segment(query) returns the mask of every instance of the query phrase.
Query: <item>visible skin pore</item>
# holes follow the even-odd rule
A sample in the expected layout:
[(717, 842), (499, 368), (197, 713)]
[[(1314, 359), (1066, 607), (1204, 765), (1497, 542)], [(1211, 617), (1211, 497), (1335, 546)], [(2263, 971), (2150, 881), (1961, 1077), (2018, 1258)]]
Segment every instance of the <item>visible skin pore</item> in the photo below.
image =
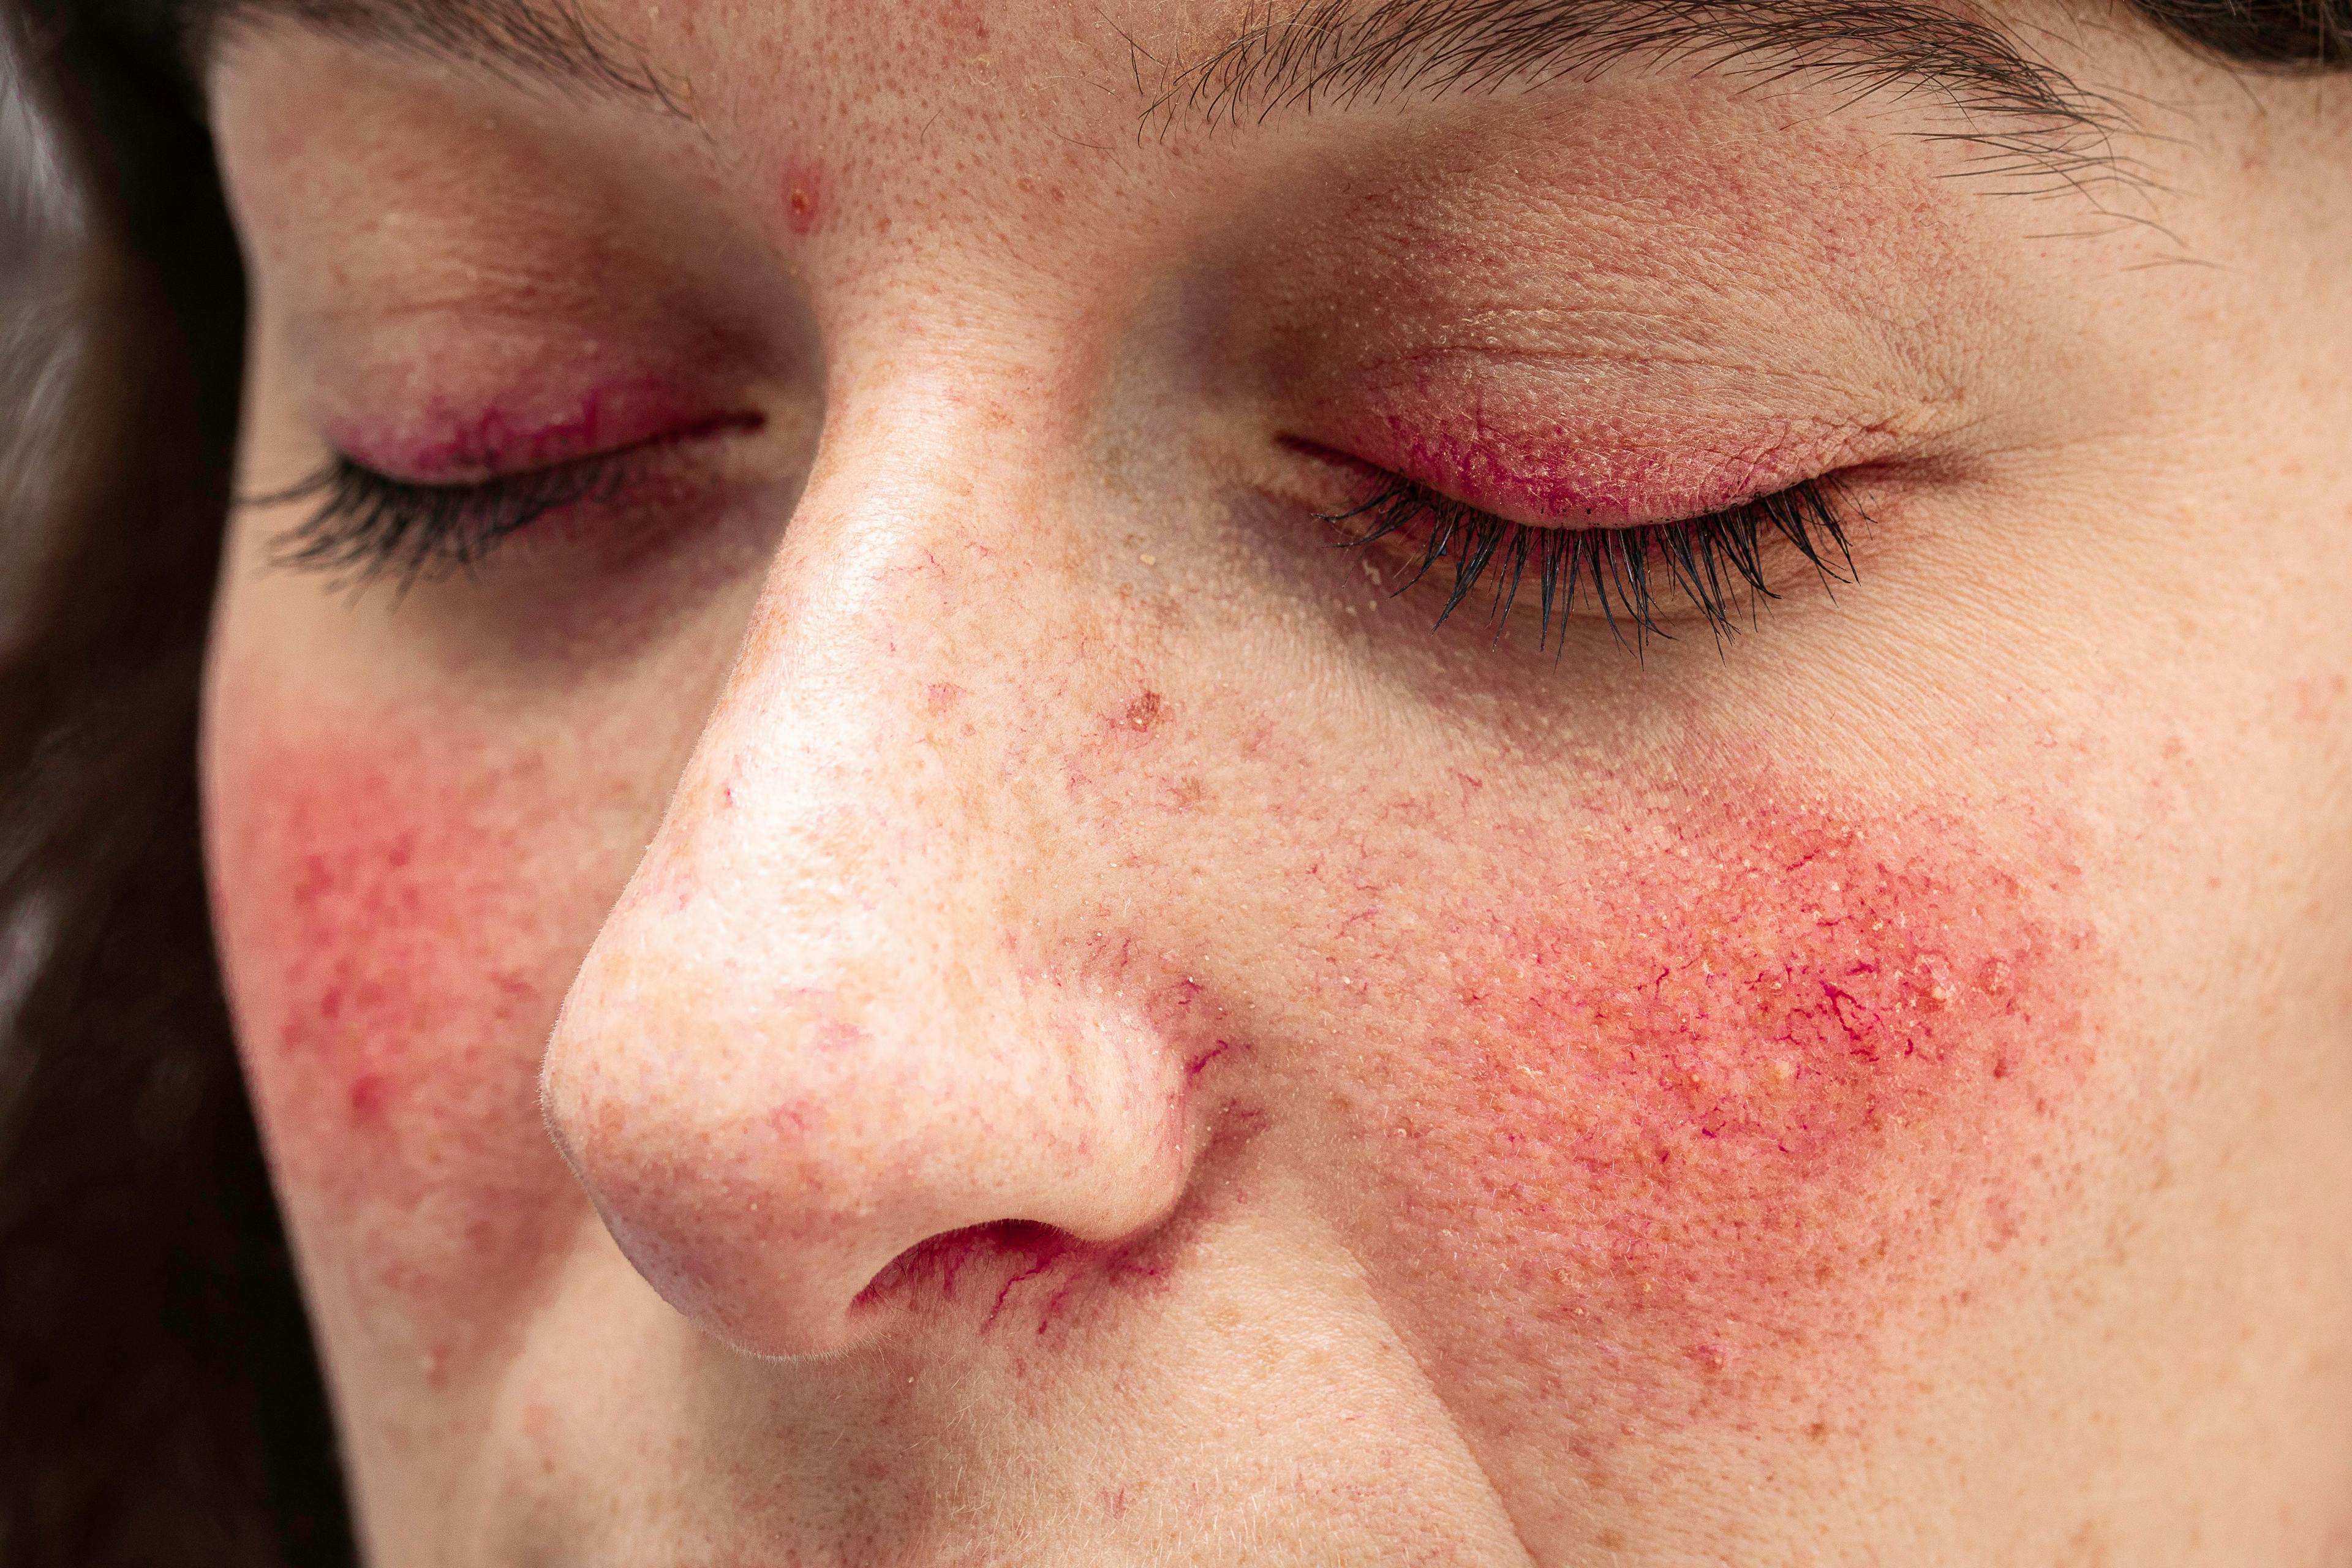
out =
[[(410, 481), (466, 479), (643, 445), (626, 478), (456, 574), (361, 585), (270, 565), (299, 502), (239, 512), (212, 649), (204, 766), (218, 935), (246, 1065), (328, 1369), (370, 1561), (376, 1563), (2340, 1563), (2352, 1551), (2352, 390), (2327, 346), (2351, 334), (2352, 141), (2340, 82), (2237, 82), (2147, 37), (2032, 15), (2076, 75), (2194, 117), (2133, 142), (2161, 229), (1968, 176), (1931, 107), (1748, 91), (1673, 69), (1470, 100), (1137, 140), (1125, 46), (1209, 26), (1169, 8), (730, 6), (713, 0), (606, 18), (692, 89), (698, 126), (276, 30), (244, 38), (214, 70), (214, 115), (256, 294), (243, 493), (285, 491), (341, 447)], [(1386, 471), (1546, 526), (1670, 520), (1835, 468), (1858, 498), (1850, 581), (1769, 554), (1776, 594), (1727, 642), (1670, 602), (1662, 631), (1485, 619), (1487, 588), (1433, 631), (1448, 574), (1397, 595), (1409, 549), (1337, 550), (1331, 523)]]

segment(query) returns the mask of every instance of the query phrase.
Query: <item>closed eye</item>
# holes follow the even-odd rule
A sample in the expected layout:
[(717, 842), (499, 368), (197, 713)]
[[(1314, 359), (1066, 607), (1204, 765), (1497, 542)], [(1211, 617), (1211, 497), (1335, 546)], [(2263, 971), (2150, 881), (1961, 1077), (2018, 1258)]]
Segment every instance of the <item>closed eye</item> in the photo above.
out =
[(759, 427), (756, 416), (740, 416), (697, 426), (632, 446), (520, 472), (459, 483), (422, 482), (387, 476), (338, 452), (298, 485), (243, 502), (250, 507), (309, 503), (310, 516), (273, 538), (268, 559), (273, 566), (325, 574), (354, 588), (390, 577), (403, 589), (476, 567), (491, 551), (551, 516), (613, 502), (634, 484), (640, 466), (698, 437)]
[(1386, 539), (1402, 542), (1406, 561), (1400, 594), (1425, 579), (1441, 560), (1451, 564), (1451, 579), (1435, 623), (1441, 626), (1486, 583), (1487, 617), (1499, 631), (1526, 598), (1533, 598), (1540, 647), (1560, 631), (1583, 596), (1622, 639), (1673, 638), (1661, 621), (1679, 600), (1696, 612), (1720, 642), (1754, 620), (1759, 600), (1780, 597), (1769, 583), (1767, 556), (1780, 545), (1792, 548), (1826, 586), (1855, 581), (1849, 538), (1853, 522), (1866, 521), (1836, 474), (1830, 473), (1698, 517), (1622, 526), (1580, 528), (1521, 523), (1469, 505), (1412, 480), (1384, 474), (1379, 490), (1356, 507), (1318, 516), (1350, 531), (1341, 547), (1360, 548)]

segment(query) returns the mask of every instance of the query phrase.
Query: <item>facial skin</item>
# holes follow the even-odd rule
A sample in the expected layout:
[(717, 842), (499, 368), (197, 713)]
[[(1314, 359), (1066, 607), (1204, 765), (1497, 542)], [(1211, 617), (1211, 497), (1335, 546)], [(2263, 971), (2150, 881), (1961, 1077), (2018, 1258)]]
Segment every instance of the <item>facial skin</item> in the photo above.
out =
[[(373, 1563), (2314, 1563), (2352, 1550), (2352, 480), (2350, 104), (2343, 82), (2240, 81), (2116, 17), (2037, 11), (2010, 19), (2075, 78), (2135, 106), (2087, 182), (1990, 169), (1933, 101), (1666, 68), (1205, 125), (1144, 113), (1153, 79), (1236, 19), (1182, 6), (665, 5), (593, 10), (684, 95), (670, 114), (278, 27), (240, 36), (210, 73), (214, 114), (255, 291), (243, 491), (285, 492), (340, 450), (403, 479), (446, 484), (630, 453), (470, 570), (370, 583), (283, 563), (316, 498), (241, 510), (221, 591), (204, 756), (219, 936), (243, 1050), (330, 1378)], [(1538, 633), (1531, 578), (1498, 636), (1485, 585), (1441, 628), (1447, 565), (1402, 595), (1412, 541), (1333, 548), (1385, 472), (1544, 528), (1675, 521), (1833, 471), (1852, 504), (1850, 581), (1768, 549), (1774, 590), (1727, 640), (1668, 594), (1659, 637), (1611, 627), (1589, 595)]]

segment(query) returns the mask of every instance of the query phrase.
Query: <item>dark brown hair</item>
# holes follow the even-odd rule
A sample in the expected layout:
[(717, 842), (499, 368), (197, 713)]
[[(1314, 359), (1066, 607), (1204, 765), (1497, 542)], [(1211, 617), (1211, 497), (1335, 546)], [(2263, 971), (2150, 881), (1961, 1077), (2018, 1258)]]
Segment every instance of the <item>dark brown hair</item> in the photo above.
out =
[[(175, 73), (172, 10), (139, 0), (0, 0), (62, 142), (82, 216), (71, 243), (47, 258), (20, 298), (0, 307), (0, 1568), (350, 1563), (353, 1554), (324, 1395), (236, 1065), (210, 941), (200, 856), (194, 763), (198, 677), (228, 489), (241, 371), (244, 287), (207, 138)], [(2257, 68), (2325, 69), (2352, 63), (2352, 0), (2137, 0), (2139, 9), (2194, 47)]]
[(242, 282), (205, 137), (175, 96), (108, 32), (61, 10), (26, 10), (18, 46), (53, 108), (80, 206), (71, 240), (40, 258), (10, 302), (0, 378), (0, 496), (6, 506), (7, 603), (0, 605), (0, 952), (15, 1007), (0, 1040), (0, 1560), (11, 1564), (348, 1563), (352, 1551), (320, 1381), (239, 1079), (211, 949), (198, 847), (194, 759), (196, 684), (227, 491), (242, 354)]

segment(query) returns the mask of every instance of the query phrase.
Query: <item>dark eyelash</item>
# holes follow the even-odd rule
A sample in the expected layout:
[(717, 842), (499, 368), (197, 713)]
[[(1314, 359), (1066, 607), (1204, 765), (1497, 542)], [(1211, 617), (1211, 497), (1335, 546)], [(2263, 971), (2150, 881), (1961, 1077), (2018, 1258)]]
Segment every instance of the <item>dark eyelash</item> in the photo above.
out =
[(247, 506), (316, 502), (312, 515), (273, 538), (268, 559), (275, 567), (327, 574), (354, 589), (384, 577), (395, 577), (403, 592), (416, 583), (470, 570), (501, 542), (550, 513), (578, 504), (611, 500), (623, 484), (626, 450), (468, 484), (425, 484), (388, 478), (338, 454), (306, 479), (285, 490), (246, 501)]
[(1700, 613), (1719, 642), (1738, 630), (1741, 609), (1752, 625), (1758, 599), (1779, 597), (1767, 584), (1760, 552), (1775, 536), (1794, 548), (1829, 585), (1855, 580), (1843, 512), (1860, 518), (1834, 476), (1828, 475), (1702, 517), (1617, 528), (1574, 529), (1532, 526), (1503, 519), (1409, 480), (1396, 479), (1379, 494), (1348, 511), (1319, 515), (1334, 524), (1368, 520), (1363, 531), (1340, 543), (1351, 549), (1420, 525), (1429, 531), (1400, 594), (1418, 584), (1442, 558), (1453, 563), (1453, 581), (1435, 624), (1442, 626), (1490, 571), (1497, 573), (1487, 616), (1499, 633), (1531, 568), (1539, 595), (1539, 647), (1550, 640), (1557, 619), (1565, 647), (1565, 624), (1579, 593), (1589, 593), (1621, 641), (1630, 625), (1637, 649), (1649, 636), (1674, 640), (1656, 620), (1661, 595), (1679, 592)]
[[(1424, 522), (1429, 531), (1400, 594), (1416, 585), (1441, 559), (1453, 563), (1453, 581), (1434, 625), (1443, 626), (1491, 569), (1498, 572), (1487, 616), (1499, 633), (1532, 565), (1539, 595), (1539, 647), (1549, 641), (1556, 618), (1563, 630), (1579, 592), (1590, 593), (1615, 635), (1674, 639), (1657, 622), (1660, 574), (1701, 614), (1718, 641), (1740, 629), (1735, 615), (1743, 597), (1751, 624), (1757, 598), (1778, 598), (1766, 581), (1759, 551), (1774, 535), (1794, 547), (1829, 585), (1855, 580), (1843, 511), (1854, 510), (1833, 476), (1807, 481), (1704, 517), (1619, 528), (1576, 530), (1527, 525), (1503, 519), (1409, 480), (1399, 479), (1356, 508), (1320, 516), (1334, 524), (1369, 518), (1369, 526), (1341, 545), (1354, 549)], [(247, 506), (317, 501), (311, 516), (274, 538), (268, 556), (273, 566), (327, 574), (355, 588), (394, 575), (404, 592), (415, 583), (470, 570), (499, 544), (553, 510), (613, 499), (624, 480), (626, 450), (470, 484), (434, 485), (392, 479), (338, 455), (293, 488), (248, 500)]]

